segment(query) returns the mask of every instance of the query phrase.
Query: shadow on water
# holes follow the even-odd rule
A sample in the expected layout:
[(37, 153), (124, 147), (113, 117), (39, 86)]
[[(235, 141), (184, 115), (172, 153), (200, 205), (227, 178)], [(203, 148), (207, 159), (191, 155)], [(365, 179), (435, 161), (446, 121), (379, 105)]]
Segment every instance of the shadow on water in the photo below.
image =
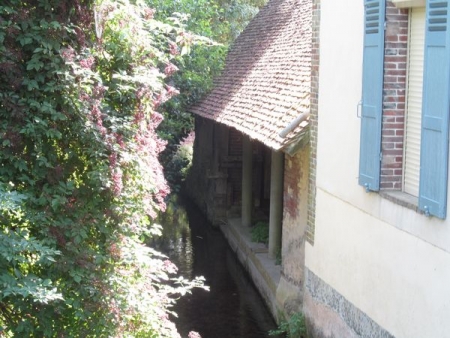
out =
[(210, 288), (210, 292), (199, 289), (194, 290), (192, 294), (181, 298), (174, 309), (179, 317), (174, 319), (182, 337), (187, 337), (188, 332), (192, 330), (199, 332), (203, 338), (256, 338), (269, 337), (267, 332), (277, 327), (260, 296), (243, 268), (231, 250), (220, 230), (212, 227), (196, 207), (184, 199), (175, 197), (168, 205), (168, 210), (159, 220), (163, 228), (163, 236), (153, 240), (152, 246), (164, 253), (178, 266), (180, 274), (187, 278), (203, 275), (206, 279), (206, 283)]

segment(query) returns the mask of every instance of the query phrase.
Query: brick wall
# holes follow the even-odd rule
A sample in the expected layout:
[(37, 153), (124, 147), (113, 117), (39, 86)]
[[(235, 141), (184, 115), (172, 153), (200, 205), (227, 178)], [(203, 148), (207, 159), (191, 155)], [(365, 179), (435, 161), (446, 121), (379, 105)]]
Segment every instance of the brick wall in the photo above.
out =
[(397, 9), (390, 1), (388, 1), (386, 11), (385, 55), (384, 78), (383, 105), (382, 136), (382, 160), (381, 167), (380, 188), (386, 190), (401, 190), (403, 179), (403, 152), (405, 108), (407, 58), (408, 22), (408, 9)]
[(310, 129), (310, 159), (308, 205), (308, 213), (306, 237), (307, 241), (311, 244), (314, 244), (315, 220), (316, 183), (317, 140), (318, 130), (318, 110), (319, 88), (319, 77), (320, 55), (320, 16), (321, 0), (313, 0), (312, 38), (312, 57), (311, 74), (310, 119), (309, 123)]
[(403, 179), (403, 142), (405, 114), (406, 76), (408, 44), (408, 9), (398, 9), (388, 0), (386, 11), (386, 32), (385, 39), (383, 105), (383, 118), (381, 147), (382, 151), (380, 188), (386, 190), (401, 190)]
[(300, 199), (299, 188), (299, 181), (303, 179), (304, 171), (302, 165), (301, 160), (299, 156), (291, 156), (285, 155), (284, 176), (283, 201), (284, 214), (292, 218), (296, 218), (298, 215), (298, 200)]
[[(283, 204), (282, 253), (282, 277), (290, 283), (298, 287), (303, 285), (305, 234), (307, 226), (308, 193), (309, 187), (309, 146), (304, 146), (293, 156), (285, 155), (284, 169)], [(299, 290), (300, 294), (303, 291)]]

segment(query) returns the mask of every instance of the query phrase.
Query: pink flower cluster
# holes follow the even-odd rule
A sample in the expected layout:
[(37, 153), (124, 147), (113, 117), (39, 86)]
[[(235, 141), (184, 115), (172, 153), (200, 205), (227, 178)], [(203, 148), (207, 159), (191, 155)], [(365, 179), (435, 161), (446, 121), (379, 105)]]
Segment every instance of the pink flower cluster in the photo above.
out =
[(173, 274), (177, 273), (178, 269), (176, 265), (169, 260), (165, 260), (163, 264), (164, 264), (164, 268), (169, 274)]
[(166, 66), (164, 70), (164, 72), (166, 76), (170, 76), (172, 75), (179, 70), (175, 65), (169, 62)]
[(125, 144), (124, 142), (123, 135), (122, 135), (118, 133), (114, 133), (115, 138), (118, 145), (123, 149), (125, 148)]
[(169, 41), (169, 53), (172, 55), (177, 55), (179, 54), (179, 50), (177, 44), (175, 42)]
[(169, 100), (180, 93), (175, 87), (168, 85), (166, 85), (164, 90), (160, 92), (154, 100), (154, 109), (157, 109), (160, 105)]
[(94, 86), (93, 91), (93, 96), (98, 99), (102, 98), (103, 97), (106, 90), (106, 88), (102, 85), (97, 84), (97, 85)]
[(90, 118), (95, 124), (97, 128), (100, 132), (103, 137), (105, 137), (107, 133), (107, 129), (103, 126), (103, 122), (102, 115), (101, 111), (99, 107), (100, 104), (99, 101), (95, 101), (91, 109), (90, 114)]
[(121, 193), (123, 188), (122, 173), (121, 169), (119, 168), (117, 168), (113, 171), (112, 176), (113, 184), (112, 191), (115, 197), (120, 196)]
[(154, 18), (154, 15), (156, 11), (154, 10), (156, 9), (146, 8), (144, 11), (144, 18), (148, 20), (150, 20)]
[(117, 164), (117, 153), (113, 152), (108, 156), (109, 162), (109, 167), (111, 175), (112, 182), (112, 186), (111, 189), (113, 193), (114, 196), (118, 197), (122, 193), (123, 187), (123, 174), (121, 169)]
[[(164, 211), (166, 206), (164, 200), (170, 191), (169, 187), (164, 176), (162, 167), (158, 159), (159, 154), (165, 147), (167, 143), (159, 138), (156, 133), (156, 124), (151, 120), (146, 123), (142, 123), (137, 134), (135, 134), (135, 142), (137, 146), (136, 150), (140, 153), (145, 165), (152, 174), (152, 180), (155, 186), (152, 192), (148, 192), (142, 201), (147, 214), (154, 219), (157, 215), (156, 211), (159, 210)], [(152, 116), (159, 113), (153, 112)]]
[(80, 62), (79, 62), (81, 67), (87, 69), (92, 69), (92, 65), (93, 66), (95, 61), (94, 57), (90, 56), (84, 59), (80, 60)]
[(166, 86), (166, 95), (167, 93), (166, 100), (168, 100), (172, 98), (172, 97), (177, 95), (181, 93), (174, 87), (167, 85)]
[(152, 113), (151, 118), (152, 122), (155, 127), (159, 126), (159, 125), (163, 120), (164, 119), (163, 115), (156, 111)]

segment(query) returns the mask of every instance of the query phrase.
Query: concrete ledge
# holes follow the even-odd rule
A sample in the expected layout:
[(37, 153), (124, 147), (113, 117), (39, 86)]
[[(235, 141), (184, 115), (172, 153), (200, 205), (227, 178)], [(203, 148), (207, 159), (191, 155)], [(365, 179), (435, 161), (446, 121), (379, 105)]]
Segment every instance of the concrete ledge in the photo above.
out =
[(279, 310), (276, 299), (277, 289), (281, 276), (281, 266), (275, 264), (275, 260), (268, 257), (267, 248), (261, 244), (252, 242), (249, 228), (242, 226), (240, 218), (229, 219), (227, 223), (223, 222), (220, 226), (221, 230), (227, 239), (230, 246), (236, 254), (238, 258), (250, 275), (255, 285), (262, 296), (276, 321), (278, 321)]

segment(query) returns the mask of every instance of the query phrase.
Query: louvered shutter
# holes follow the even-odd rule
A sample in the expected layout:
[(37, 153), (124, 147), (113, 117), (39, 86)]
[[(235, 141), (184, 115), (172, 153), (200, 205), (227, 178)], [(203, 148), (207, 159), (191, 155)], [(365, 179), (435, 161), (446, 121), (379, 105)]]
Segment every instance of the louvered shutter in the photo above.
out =
[(364, 43), (363, 66), (362, 101), (360, 149), (359, 184), (365, 187), (368, 192), (370, 190), (375, 191), (379, 191), (380, 173), (381, 131), (382, 105), (383, 79), (384, 57), (384, 33), (385, 11), (385, 0), (365, 0)]
[(423, 72), (424, 49), (425, 27), (425, 7), (417, 7), (410, 10), (410, 32), (408, 41), (409, 49), (408, 57), (409, 61), (408, 70), (407, 111), (406, 122), (406, 127), (404, 167), (404, 191), (414, 196), (419, 197), (420, 167), (421, 122), (422, 110)]
[(450, 59), (449, 36), (450, 32), (448, 27), (449, 15), (448, 1), (427, 0), (427, 9), (425, 46), (424, 75), (421, 146), (419, 208), (427, 214), (436, 216), (440, 218), (445, 218), (446, 214), (447, 184), (448, 158), (448, 121), (450, 98)]

